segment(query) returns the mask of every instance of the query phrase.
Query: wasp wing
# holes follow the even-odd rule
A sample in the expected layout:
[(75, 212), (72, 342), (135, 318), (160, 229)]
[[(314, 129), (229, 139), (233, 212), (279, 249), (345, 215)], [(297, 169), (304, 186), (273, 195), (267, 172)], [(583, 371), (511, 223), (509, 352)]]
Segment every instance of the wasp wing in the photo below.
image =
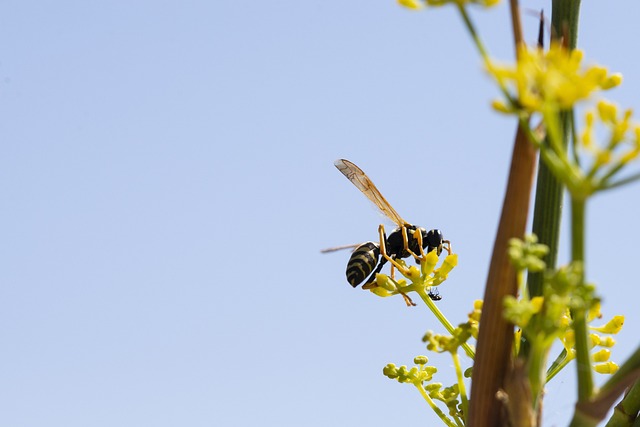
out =
[(360, 168), (350, 161), (343, 159), (339, 159), (334, 162), (334, 164), (340, 172), (356, 186), (369, 200), (375, 204), (382, 213), (399, 226), (403, 226), (407, 223), (395, 210), (383, 196), (374, 184)]
[(328, 253), (341, 250), (350, 249), (354, 250), (361, 245), (361, 243), (359, 244), (352, 244), (339, 246), (322, 249), (320, 252), (323, 253)]

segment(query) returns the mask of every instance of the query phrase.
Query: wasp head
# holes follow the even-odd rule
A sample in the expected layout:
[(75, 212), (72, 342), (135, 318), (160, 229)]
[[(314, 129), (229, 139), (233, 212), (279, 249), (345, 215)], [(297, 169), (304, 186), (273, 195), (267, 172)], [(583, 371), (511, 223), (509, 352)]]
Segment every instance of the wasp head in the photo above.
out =
[(437, 250), (436, 254), (440, 255), (443, 247), (444, 238), (442, 232), (437, 229), (433, 229), (428, 231), (424, 228), (420, 228), (422, 235), (422, 242), (423, 247), (426, 251), (428, 253), (435, 249)]

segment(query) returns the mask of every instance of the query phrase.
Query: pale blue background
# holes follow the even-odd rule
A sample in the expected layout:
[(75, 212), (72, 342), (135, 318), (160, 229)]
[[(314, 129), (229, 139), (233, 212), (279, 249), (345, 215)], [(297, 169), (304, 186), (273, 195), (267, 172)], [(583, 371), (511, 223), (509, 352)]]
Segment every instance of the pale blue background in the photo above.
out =
[[(365, 169), (404, 218), (429, 228), (440, 227), (460, 255), (460, 264), (442, 289), (440, 306), (453, 322), (463, 321), (474, 300), (481, 297), (508, 168), (514, 122), (486, 108), (495, 95), (453, 9), (413, 13), (397, 7), (394, 1), (57, 1), (7, 1), (0, 3), (0, 260), (0, 425), (11, 427), (54, 426), (346, 426), (433, 425), (434, 416), (412, 387), (391, 382), (380, 374), (386, 362), (411, 363), (414, 355), (426, 353), (420, 339), (425, 330), (438, 327), (423, 307), (407, 309), (400, 298), (381, 299), (350, 287), (343, 276), (348, 253), (320, 255), (320, 248), (374, 239), (380, 217), (332, 165), (337, 157), (349, 158)], [(627, 313), (627, 324), (613, 355), (620, 362), (637, 346), (638, 309), (637, 272), (639, 185), (594, 198), (588, 217), (589, 276), (602, 286), (606, 314)], [(640, 85), (638, 2), (629, 0), (614, 2), (584, 2), (579, 44), (588, 50), (587, 57), (626, 74), (624, 86), (610, 95), (624, 105), (638, 108)], [(512, 55), (506, 3), (486, 14), (473, 13), (493, 55), (506, 59)], [(571, 413), (574, 388), (572, 369), (548, 386), (546, 425), (563, 425)], [(537, 19), (528, 13), (524, 18), (528, 42), (536, 41)], [(452, 383), (448, 358), (439, 358), (444, 383)], [(550, 10), (549, 2), (529, 1), (523, 7)]]

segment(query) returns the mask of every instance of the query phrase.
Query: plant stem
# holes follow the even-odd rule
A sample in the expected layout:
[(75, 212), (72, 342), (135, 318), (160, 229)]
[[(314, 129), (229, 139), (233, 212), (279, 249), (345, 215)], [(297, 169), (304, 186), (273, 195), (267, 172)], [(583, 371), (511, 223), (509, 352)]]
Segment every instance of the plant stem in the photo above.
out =
[[(426, 291), (423, 287), (418, 287), (414, 290), (420, 296), (423, 301), (449, 333), (454, 336), (455, 328), (448, 320), (431, 299), (428, 295)], [(475, 352), (468, 343), (465, 342), (461, 345), (468, 357), (474, 360), (475, 356)]]
[[(564, 186), (555, 177), (544, 161), (540, 157), (537, 181), (535, 203), (532, 226), (532, 231), (538, 238), (539, 242), (549, 246), (549, 253), (543, 258), (548, 269), (552, 270), (556, 267), (562, 211)], [(541, 296), (544, 274), (529, 272), (527, 280), (527, 284), (530, 297)], [(566, 150), (570, 127), (568, 121), (569, 113), (562, 113), (560, 119), (562, 128), (563, 144)], [(548, 135), (542, 145), (549, 146)]]
[[(552, 270), (556, 268), (562, 214), (564, 186), (555, 176), (545, 158), (547, 151), (543, 148), (540, 152), (535, 202), (532, 225), (532, 232), (537, 235), (539, 242), (549, 246), (549, 252), (544, 258), (548, 270)], [(557, 41), (569, 36), (563, 41), (569, 50), (575, 49), (577, 40), (580, 0), (552, 0), (552, 28), (551, 37), (552, 41)], [(531, 344), (523, 337), (520, 356), (527, 358), (529, 364), (536, 365), (536, 369), (540, 368), (539, 377), (533, 370), (534, 366), (530, 366), (529, 371), (534, 401), (538, 401), (539, 396), (535, 393), (541, 392), (543, 388), (537, 388), (535, 381), (543, 375), (544, 365), (533, 360), (537, 357), (541, 357), (537, 350), (531, 355)], [(566, 152), (571, 136), (573, 111), (561, 111), (553, 121), (558, 125), (559, 131), (557, 148)], [(543, 295), (543, 287), (544, 275), (540, 273), (528, 273), (527, 284), (530, 297)], [(565, 351), (559, 364), (555, 364), (547, 373), (547, 381), (555, 375), (568, 361)], [(542, 143), (544, 147), (551, 147), (555, 129), (550, 129)]]
[(545, 383), (547, 383), (565, 367), (568, 363), (574, 359), (574, 357), (569, 357), (566, 349), (563, 349), (561, 353), (557, 357), (552, 364), (548, 369), (546, 375), (546, 379)]
[(552, 28), (552, 39), (559, 40), (566, 38), (563, 43), (572, 51), (577, 45), (577, 39), (579, 19), (580, 0), (552, 0), (552, 16), (551, 20)]
[[(467, 425), (476, 426), (493, 426), (501, 424), (503, 409), (495, 395), (504, 385), (504, 380), (510, 374), (514, 328), (503, 316), (503, 302), (506, 295), (517, 295), (517, 281), (516, 272), (508, 256), (508, 241), (514, 237), (523, 238), (525, 233), (536, 161), (535, 147), (529, 142), (525, 128), (519, 124), (515, 138), (508, 181), (502, 208), (501, 216), (495, 240), (485, 289), (484, 302), (480, 323), (477, 353), (474, 366), (469, 411), (466, 417)], [(519, 26), (516, 22), (512, 22), (514, 33), (514, 42), (516, 54), (523, 38)], [(512, 21), (519, 19), (520, 12), (517, 0), (511, 0), (510, 4)], [(500, 91), (506, 94), (506, 100), (511, 98), (504, 85), (500, 84)], [(466, 23), (468, 19), (463, 8), (459, 8)], [(483, 47), (480, 54), (487, 55)], [(486, 65), (490, 62), (483, 56)], [(474, 37), (477, 45), (479, 39)]]
[(517, 295), (517, 278), (516, 271), (508, 255), (509, 240), (514, 237), (522, 239), (525, 233), (535, 166), (536, 154), (534, 149), (527, 139), (524, 131), (519, 127), (515, 139), (508, 182), (492, 254), (485, 292), (478, 339), (478, 344), (474, 367), (468, 420), (468, 425), (491, 426), (500, 424), (501, 410), (500, 402), (495, 398), (497, 392), (502, 388), (505, 375), (509, 372), (513, 346), (514, 328), (503, 316), (503, 302), (506, 295)]
[[(631, 420), (635, 420), (637, 426), (638, 422), (638, 416), (640, 409), (640, 380), (637, 379), (640, 366), (640, 348), (637, 348), (633, 354), (622, 364), (620, 368), (601, 388), (598, 394), (607, 394), (616, 389), (621, 387), (628, 388), (624, 397), (616, 406), (615, 410), (610, 419), (607, 423), (606, 427), (622, 426), (631, 424)], [(627, 380), (635, 374), (634, 384), (629, 387)]]
[(435, 403), (431, 398), (421, 383), (415, 384), (414, 385), (419, 391), (425, 400), (438, 416), (448, 427), (457, 427)]
[(459, 389), (459, 393), (461, 400), (462, 413), (466, 415), (468, 412), (468, 401), (466, 389), (464, 381), (462, 369), (459, 357), (457, 353), (451, 352), (455, 368), (458, 384)]
[[(589, 399), (593, 392), (593, 379), (588, 341), (588, 335), (586, 317), (587, 307), (581, 307), (576, 309), (572, 310), (573, 326), (575, 337), (575, 343), (577, 367), (578, 391), (578, 401), (583, 402)], [(571, 225), (572, 237), (572, 261), (582, 263), (582, 268), (579, 289), (585, 286), (584, 280), (585, 276), (584, 265), (585, 251), (584, 247), (585, 215), (585, 200), (580, 198), (572, 197), (571, 204), (571, 217), (572, 221)]]
[(530, 385), (533, 402), (533, 409), (537, 414), (537, 410), (546, 378), (544, 374), (544, 367), (547, 359), (547, 355), (549, 347), (539, 339), (533, 341), (528, 360), (528, 377)]
[[(549, 252), (544, 259), (548, 269), (554, 269), (556, 265), (562, 209), (562, 203), (563, 185), (558, 181), (540, 155), (539, 167), (532, 230), (538, 237), (539, 241), (549, 247)], [(570, 51), (576, 48), (580, 0), (552, 0), (552, 40), (558, 40), (568, 32), (568, 38), (565, 42)], [(561, 128), (561, 148), (566, 152), (572, 126), (572, 111), (564, 111), (559, 114), (558, 122)], [(542, 295), (543, 273), (529, 273), (527, 282), (530, 297)], [(550, 136), (546, 136), (543, 146), (550, 146)], [(525, 345), (523, 349), (525, 355), (529, 346)]]

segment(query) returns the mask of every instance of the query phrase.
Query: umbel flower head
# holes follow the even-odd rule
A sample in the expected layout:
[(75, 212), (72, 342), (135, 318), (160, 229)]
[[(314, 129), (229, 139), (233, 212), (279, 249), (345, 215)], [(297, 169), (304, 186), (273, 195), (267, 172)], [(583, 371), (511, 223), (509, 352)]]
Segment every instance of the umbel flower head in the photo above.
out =
[(429, 253), (424, 257), (419, 259), (420, 264), (419, 268), (415, 266), (407, 267), (406, 263), (402, 260), (392, 260), (393, 264), (403, 276), (411, 282), (409, 285), (406, 280), (395, 280), (385, 274), (378, 274), (376, 277), (376, 286), (370, 289), (371, 292), (379, 296), (384, 297), (400, 294), (404, 297), (408, 305), (410, 300), (406, 294), (410, 292), (417, 292), (423, 296), (430, 288), (438, 286), (447, 279), (449, 273), (457, 264), (457, 255), (452, 253), (447, 255), (438, 269), (435, 268), (439, 259), (435, 250)]
[(610, 74), (607, 69), (601, 66), (583, 66), (583, 53), (577, 49), (570, 51), (558, 43), (552, 43), (548, 51), (535, 47), (523, 46), (519, 48), (518, 61), (513, 65), (501, 65), (490, 60), (488, 64), (488, 70), (511, 99), (504, 101), (494, 101), (493, 107), (501, 112), (514, 113), (522, 111), (529, 113), (569, 109), (578, 102), (587, 99), (596, 91), (611, 89), (622, 82), (622, 76), (618, 74)]

